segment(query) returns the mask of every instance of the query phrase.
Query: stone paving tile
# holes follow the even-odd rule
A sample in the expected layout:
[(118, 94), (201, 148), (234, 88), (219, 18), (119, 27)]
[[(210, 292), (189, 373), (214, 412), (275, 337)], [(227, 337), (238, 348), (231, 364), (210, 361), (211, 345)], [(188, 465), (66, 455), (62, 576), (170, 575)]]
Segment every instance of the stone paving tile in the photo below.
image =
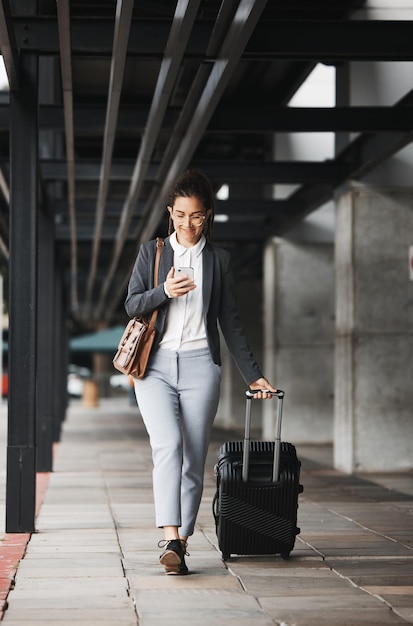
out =
[(37, 600), (42, 598), (46, 599), (49, 597), (54, 604), (57, 597), (64, 599), (72, 594), (76, 596), (87, 596), (93, 590), (94, 595), (101, 597), (112, 597), (124, 598), (127, 585), (126, 580), (122, 577), (114, 575), (110, 577), (99, 577), (97, 582), (94, 577), (89, 577), (79, 570), (77, 577), (62, 577), (52, 576), (47, 578), (28, 576), (26, 572), (20, 575), (12, 592), (14, 600), (18, 598), (28, 600), (32, 599)]
[(374, 597), (364, 593), (360, 590), (353, 588), (353, 592), (349, 594), (340, 592), (337, 588), (336, 594), (331, 594), (325, 595), (319, 593), (314, 596), (310, 589), (309, 593), (303, 593), (299, 598), (296, 594), (292, 595), (285, 594), (281, 596), (269, 597), (260, 596), (260, 603), (267, 608), (272, 607), (280, 609), (299, 610), (307, 610), (311, 611), (318, 610), (322, 611), (330, 608), (334, 610), (349, 610), (356, 611), (363, 609), (379, 610), (383, 607), (378, 599)]
[[(111, 620), (104, 619), (92, 620), (84, 621), (83, 616), (80, 622), (77, 623), (86, 626), (119, 626), (119, 619)], [(45, 623), (51, 623), (55, 626), (73, 626), (74, 621), (70, 618), (70, 619), (49, 621)], [(24, 626), (44, 626), (45, 622), (43, 618), (40, 620), (34, 620), (32, 618), (24, 620)], [(21, 626), (22, 622), (19, 620), (10, 619), (6, 622), (11, 626)], [(133, 619), (126, 622), (121, 622), (126, 626), (136, 626), (136, 621)]]
[(67, 555), (71, 555), (76, 556), (78, 553), (81, 557), (87, 554), (92, 554), (92, 556), (99, 554), (109, 554), (116, 553), (118, 556), (120, 552), (118, 544), (98, 545), (93, 544), (78, 545), (72, 546), (67, 543), (63, 543), (62, 545), (44, 546), (43, 545), (30, 548), (30, 551), (26, 552), (24, 559), (28, 560), (40, 558), (65, 557)]
[(369, 538), (354, 541), (351, 535), (337, 539), (333, 535), (321, 538), (317, 535), (310, 533), (305, 535), (305, 540), (319, 551), (323, 555), (327, 558), (340, 557), (344, 557), (349, 558), (358, 556), (375, 557), (382, 555), (388, 557), (400, 557), (407, 556), (405, 547), (399, 543), (393, 542), (389, 540), (379, 541)]
[(407, 529), (412, 529), (413, 521), (413, 515), (397, 502), (390, 505), (387, 503), (367, 503), (347, 506), (343, 507), (342, 503), (335, 502), (330, 509), (351, 519), (362, 526), (368, 527), (384, 534), (391, 534), (394, 530)]
[(88, 626), (137, 626), (136, 616), (130, 605), (125, 608), (101, 608), (97, 607), (92, 609), (72, 607), (70, 610), (59, 608), (33, 608), (27, 609), (19, 608), (14, 609), (12, 617), (10, 613), (6, 612), (3, 622), (8, 625), (13, 626), (52, 626), (64, 626), (76, 624), (79, 626), (87, 625)]
[(72, 550), (76, 551), (78, 549), (83, 550), (88, 547), (98, 550), (102, 547), (106, 547), (110, 552), (114, 549), (118, 550), (119, 548), (116, 534), (114, 528), (94, 529), (46, 529), (43, 531), (37, 531), (32, 537), (30, 543), (30, 553), (42, 550), (48, 550), (52, 551), (57, 547), (61, 549), (67, 547)]
[(147, 545), (148, 549), (152, 549), (163, 537), (163, 533), (161, 529), (155, 528), (154, 522), (153, 509), (152, 504), (150, 507), (143, 505), (142, 508), (142, 519), (139, 515), (139, 521), (135, 521), (135, 526), (117, 528), (118, 535), (123, 541), (138, 542), (148, 542)]
[(346, 607), (338, 610), (334, 607), (327, 607), (318, 605), (311, 609), (307, 606), (300, 608), (296, 607), (293, 609), (278, 607), (264, 602), (263, 607), (274, 621), (274, 624), (286, 626), (364, 626), (369, 624), (376, 626), (389, 626), (406, 625), (405, 619), (395, 614), (387, 607), (372, 609)]
[(370, 593), (382, 596), (387, 595), (405, 595), (410, 597), (411, 604), (413, 601), (413, 585), (409, 586), (399, 586), (366, 586), (365, 589)]
[(328, 562), (340, 575), (345, 576), (361, 589), (373, 595), (392, 608), (395, 614), (409, 621), (413, 621), (413, 561), (411, 557), (396, 560), (391, 558), (383, 559), (378, 557), (367, 561), (361, 558), (356, 560), (352, 559), (341, 561)]
[(243, 585), (247, 592), (256, 597), (292, 597), (297, 596), (302, 597), (309, 596), (313, 597), (322, 596), (328, 597), (337, 595), (343, 598), (347, 598), (347, 602), (351, 603), (353, 595), (362, 593), (348, 582), (341, 579), (329, 570), (315, 572), (314, 570), (303, 572), (311, 575), (304, 576), (302, 570), (295, 570), (293, 575), (291, 570), (284, 572), (283, 576), (275, 575), (273, 571), (269, 571), (266, 576), (261, 573), (257, 576), (240, 568), (235, 568), (233, 572), (241, 578)]
[(390, 473), (384, 474), (378, 473), (369, 475), (369, 480), (374, 483), (379, 484), (386, 489), (413, 496), (413, 471), (408, 472), (398, 473)]
[(408, 607), (410, 608), (398, 607), (397, 610), (397, 614), (405, 620), (405, 621), (409, 623), (413, 623), (413, 606)]
[(84, 588), (84, 593), (76, 592), (72, 589), (67, 589), (66, 593), (55, 594), (52, 598), (49, 589), (42, 592), (35, 592), (31, 595), (23, 594), (19, 594), (14, 590), (9, 593), (10, 605), (5, 615), (15, 618), (15, 610), (13, 605), (18, 605), (18, 610), (35, 610), (40, 609), (44, 610), (63, 609), (70, 612), (75, 609), (80, 612), (80, 611), (96, 609), (113, 609), (120, 610), (128, 608), (134, 610), (133, 604), (126, 594), (124, 599), (116, 596), (95, 594), (96, 587)]
[(408, 586), (413, 585), (413, 558), (404, 558), (398, 559), (390, 558), (386, 559), (376, 558), (368, 560), (360, 558), (361, 559), (345, 559), (341, 560), (331, 559), (327, 561), (328, 565), (335, 570), (339, 571), (342, 575), (350, 577), (358, 585), (390, 585), (393, 583), (387, 581), (398, 581), (398, 585)]
[[(393, 587), (400, 590), (400, 592), (404, 589), (408, 589), (412, 586), (411, 584), (412, 580), (411, 576), (403, 580), (403, 576), (393, 575), (395, 576), (387, 575), (384, 570), (376, 575), (364, 576), (359, 576), (355, 573), (349, 573), (348, 577), (353, 583), (361, 588), (366, 589), (373, 587)], [(411, 598), (411, 593), (406, 594)]]
[(130, 606), (126, 609), (88, 609), (79, 610), (75, 608), (70, 611), (59, 609), (16, 609), (10, 618), (10, 613), (6, 613), (3, 622), (9, 626), (51, 626), (73, 626), (74, 623), (80, 626), (136, 626), (136, 616), (131, 611)]
[(132, 595), (135, 593), (141, 593), (146, 590), (150, 590), (157, 589), (165, 591), (174, 590), (197, 590), (195, 589), (222, 591), (242, 591), (243, 588), (239, 580), (233, 576), (229, 576), (223, 571), (211, 569), (207, 570), (200, 568), (194, 570), (190, 570), (190, 574), (184, 577), (168, 576), (161, 574), (158, 567), (156, 572), (153, 571), (139, 576), (129, 571), (127, 573)]
[[(139, 626), (162, 626), (166, 624), (173, 626), (186, 625), (195, 626), (226, 625), (235, 626), (241, 624), (259, 626), (274, 626), (273, 622), (259, 605), (255, 598), (239, 592), (204, 590), (198, 589), (184, 590), (178, 589), (165, 591), (155, 590), (136, 593), (137, 610), (139, 615)], [(182, 606), (185, 606), (185, 611), (182, 611)]]
[(371, 587), (364, 587), (370, 593), (374, 593), (375, 596), (378, 596), (391, 606), (397, 610), (402, 607), (413, 608), (413, 591), (412, 587), (394, 587), (392, 591), (386, 589)]
[(47, 558), (41, 557), (37, 554), (37, 558), (25, 558), (20, 562), (19, 571), (28, 578), (68, 578), (87, 577), (97, 579), (116, 576), (123, 577), (123, 570), (119, 555), (113, 554), (111, 555), (105, 554), (87, 553), (89, 554), (68, 555), (64, 558), (53, 555)]

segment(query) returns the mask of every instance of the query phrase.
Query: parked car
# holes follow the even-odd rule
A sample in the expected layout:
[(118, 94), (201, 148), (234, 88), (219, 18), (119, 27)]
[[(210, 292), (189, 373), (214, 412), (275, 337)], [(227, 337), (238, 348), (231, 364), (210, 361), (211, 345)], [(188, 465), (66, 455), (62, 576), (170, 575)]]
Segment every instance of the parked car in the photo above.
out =
[(74, 397), (82, 397), (84, 385), (84, 381), (91, 378), (91, 372), (88, 368), (75, 365), (76, 364), (70, 364), (68, 368), (67, 389), (69, 396)]
[(131, 387), (129, 379), (127, 375), (120, 373), (122, 374), (116, 374), (111, 376), (109, 380), (110, 385), (115, 388), (120, 388), (128, 391)]

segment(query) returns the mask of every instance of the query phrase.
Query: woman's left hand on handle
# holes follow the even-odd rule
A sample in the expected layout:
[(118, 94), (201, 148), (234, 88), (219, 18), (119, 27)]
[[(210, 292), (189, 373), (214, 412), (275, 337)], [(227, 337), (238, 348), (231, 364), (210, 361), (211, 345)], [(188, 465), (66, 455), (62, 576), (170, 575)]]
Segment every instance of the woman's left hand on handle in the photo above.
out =
[(270, 384), (266, 378), (262, 377), (257, 380), (251, 383), (249, 386), (251, 390), (259, 390), (254, 395), (254, 399), (271, 399), (272, 397), (271, 393), (266, 392), (275, 392), (278, 390)]

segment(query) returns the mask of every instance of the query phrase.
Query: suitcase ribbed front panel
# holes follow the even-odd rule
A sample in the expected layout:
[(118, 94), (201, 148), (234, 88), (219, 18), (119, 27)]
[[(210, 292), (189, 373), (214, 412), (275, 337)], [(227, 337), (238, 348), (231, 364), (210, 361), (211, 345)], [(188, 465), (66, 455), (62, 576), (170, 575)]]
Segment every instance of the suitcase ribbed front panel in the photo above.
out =
[(277, 540), (287, 544), (289, 543), (292, 535), (292, 526), (291, 521), (270, 513), (263, 509), (255, 507), (228, 494), (223, 494), (220, 503), (220, 510), (221, 514), (225, 519), (241, 529), (245, 528), (256, 534)]
[(271, 482), (274, 447), (274, 442), (251, 442), (249, 481), (242, 482), (242, 460), (243, 442), (227, 442), (220, 449), (217, 480), (218, 489), (217, 532), (220, 549), (224, 555), (237, 554), (277, 554), (288, 555), (294, 546), (297, 529), (297, 519), (298, 493), (300, 492), (299, 475), (300, 465), (293, 445), (282, 442), (280, 454), (280, 480), (276, 483)]

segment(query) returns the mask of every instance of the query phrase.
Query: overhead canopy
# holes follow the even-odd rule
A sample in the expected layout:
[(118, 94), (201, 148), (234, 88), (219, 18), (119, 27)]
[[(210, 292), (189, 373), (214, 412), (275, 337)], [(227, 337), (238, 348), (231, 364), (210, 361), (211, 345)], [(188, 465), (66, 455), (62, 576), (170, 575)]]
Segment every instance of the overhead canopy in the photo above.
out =
[(111, 328), (83, 335), (71, 339), (70, 344), (70, 352), (109, 352), (114, 354), (116, 351), (124, 330), (123, 326), (119, 325)]
[[(270, 237), (280, 237), (325, 203), (349, 181), (359, 180), (413, 141), (412, 80), (388, 82), (385, 105), (378, 106), (373, 88), (371, 106), (357, 106), (369, 91), (350, 94), (349, 64), (366, 63), (366, 82), (370, 85), (378, 63), (413, 61), (412, 21), (408, 19), (364, 19), (370, 14), (367, 0), (143, 0), (49, 0), (16, 2), (5, 0), (0, 4), (0, 47), (12, 93), (18, 94), (27, 79), (21, 70), (23, 57), (38, 58), (38, 106), (39, 154), (38, 173), (42, 204), (47, 213), (53, 206), (55, 237), (70, 299), (71, 317), (79, 325), (104, 322), (113, 325), (124, 319), (123, 304), (130, 272), (141, 243), (155, 236), (165, 236), (168, 228), (167, 200), (171, 182), (188, 166), (197, 167), (209, 175), (216, 193), (226, 184), (228, 192), (217, 200), (213, 239), (231, 250), (236, 279), (261, 279), (263, 242)], [(0, 93), (0, 253), (0, 270), (8, 258), (9, 174), (11, 167), (10, 99), (7, 93)], [(336, 67), (339, 99), (336, 106), (288, 106), (317, 64)], [(283, 142), (287, 145), (295, 133), (335, 133), (335, 153), (319, 161), (312, 150), (307, 161), (273, 148)]]

